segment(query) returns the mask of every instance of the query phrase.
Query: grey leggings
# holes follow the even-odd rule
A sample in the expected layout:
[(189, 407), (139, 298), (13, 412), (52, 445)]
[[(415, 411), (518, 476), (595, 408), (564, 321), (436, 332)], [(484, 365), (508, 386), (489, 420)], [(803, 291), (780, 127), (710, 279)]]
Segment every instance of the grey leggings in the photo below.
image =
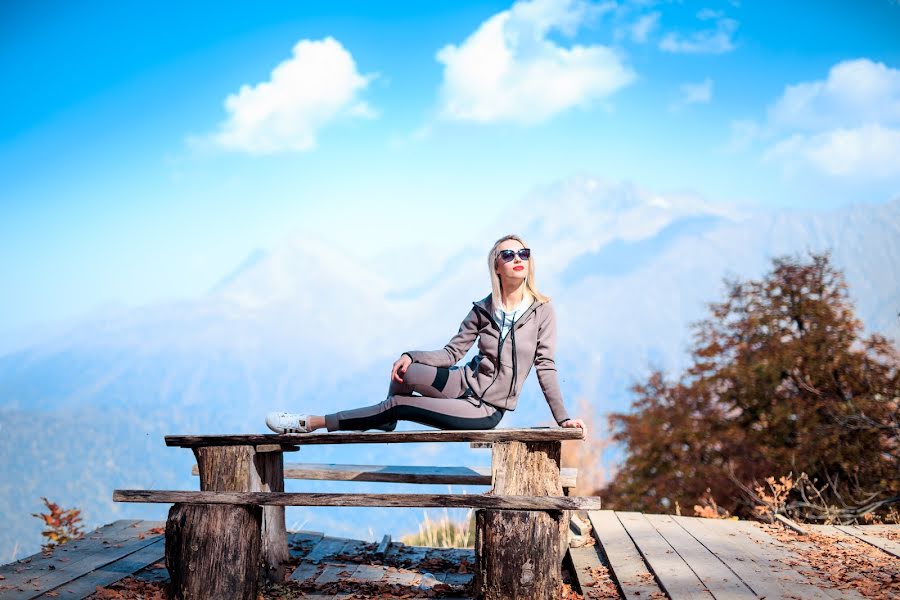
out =
[[(440, 429), (492, 429), (499, 423), (505, 411), (471, 397), (463, 376), (462, 369), (455, 367), (447, 368), (430, 366), (419, 363), (411, 363), (402, 378), (404, 383), (391, 381), (386, 399), (378, 404), (325, 415), (327, 431), (343, 430), (364, 431), (369, 429), (394, 430), (398, 420), (408, 420)], [(416, 391), (420, 396), (412, 395)]]

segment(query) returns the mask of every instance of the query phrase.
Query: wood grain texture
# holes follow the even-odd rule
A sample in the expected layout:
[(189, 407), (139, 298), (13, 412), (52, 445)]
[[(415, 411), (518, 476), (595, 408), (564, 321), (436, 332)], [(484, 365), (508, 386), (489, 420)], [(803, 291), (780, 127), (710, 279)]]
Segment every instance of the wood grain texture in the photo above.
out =
[(736, 574), (719, 560), (683, 528), (668, 515), (649, 514), (644, 516), (669, 544), (717, 600), (750, 600), (758, 597), (740, 579)]
[[(36, 599), (62, 598), (74, 600), (81, 600), (95, 593), (97, 586), (106, 587), (154, 563), (163, 560), (165, 546), (163, 536), (155, 536), (155, 541), (124, 557), (66, 583), (36, 597)], [(6, 599), (4, 595), (0, 594), (0, 598)]]
[[(261, 561), (262, 575), (266, 581), (277, 583), (283, 582), (287, 571), (285, 564), (290, 556), (287, 540), (285, 517), (285, 506), (263, 506), (261, 529)], [(283, 456), (281, 452), (255, 453), (251, 473), (249, 491), (268, 492), (284, 492)]]
[(88, 534), (87, 539), (70, 542), (55, 549), (52, 557), (42, 557), (27, 563), (20, 561), (4, 567), (11, 567), (11, 572), (1, 571), (5, 579), (0, 580), (3, 600), (29, 600), (111, 564), (161, 539), (159, 535), (145, 535), (146, 530), (161, 524), (152, 522), (120, 521), (112, 527), (106, 528), (102, 536)]
[(287, 506), (347, 506), (370, 507), (413, 507), (484, 508), (504, 510), (598, 510), (601, 504), (599, 497), (585, 497), (489, 496), (470, 494), (391, 494), (252, 492), (218, 492), (159, 490), (114, 490), (113, 500), (117, 502), (218, 504)]
[(635, 544), (649, 568), (655, 575), (661, 587), (672, 600), (712, 600), (713, 596), (703, 583), (682, 558), (651, 524), (643, 514), (635, 512), (617, 512), (616, 514)]
[(835, 526), (836, 529), (854, 537), (875, 547), (897, 558), (900, 558), (900, 543), (881, 536), (874, 532), (863, 530), (854, 526)]
[(232, 598), (238, 600), (256, 600), (259, 573), (262, 509), (258, 506), (176, 504), (169, 511), (166, 527), (166, 565), (170, 574), (172, 596), (177, 600), (189, 600)]
[[(254, 446), (196, 447), (192, 449), (197, 461), (201, 492), (284, 492), (283, 453), (274, 451), (258, 453)], [(261, 575), (267, 582), (282, 582), (286, 571), (284, 564), (289, 557), (283, 506), (266, 506), (263, 510), (260, 534), (261, 538)]]
[(610, 510), (590, 511), (588, 515), (596, 541), (600, 546), (610, 567), (611, 574), (615, 580), (621, 594), (628, 600), (640, 600), (650, 598), (662, 593), (631, 538), (614, 512)]
[(584, 439), (583, 430), (578, 428), (555, 428), (519, 428), (484, 430), (420, 430), (400, 432), (364, 432), (360, 433), (340, 432), (298, 434), (250, 434), (228, 435), (165, 435), (165, 441), (168, 446), (182, 447), (233, 446), (265, 444), (285, 444), (298, 446), (320, 444), (377, 443), (455, 442), (555, 441)]
[(796, 600), (817, 600), (832, 597), (831, 590), (820, 588), (793, 567), (799, 562), (797, 556), (775, 545), (776, 540), (756, 529), (751, 530), (747, 526), (756, 528), (752, 523), (746, 522), (678, 516), (671, 517), (689, 532), (739, 576), (744, 583), (759, 596), (769, 598), (790, 598)]
[[(424, 484), (491, 485), (491, 468), (479, 466), (470, 467), (462, 466), (354, 465), (350, 464), (296, 463), (283, 464), (283, 479), (355, 481)], [(575, 487), (577, 480), (577, 468), (562, 468), (560, 474), (563, 489)], [(192, 469), (193, 476), (200, 473), (195, 464)]]
[[(559, 507), (563, 510), (539, 512), (480, 510), (476, 512), (476, 541), (475, 596), (488, 600), (525, 599), (531, 600), (559, 598), (561, 593), (561, 563), (567, 539), (568, 516), (562, 512), (567, 507)], [(529, 497), (533, 500), (545, 500), (555, 496), (556, 501), (573, 499), (563, 496), (560, 480), (560, 465), (561, 445), (559, 441), (529, 442), (494, 442), (492, 458), (493, 498)]]

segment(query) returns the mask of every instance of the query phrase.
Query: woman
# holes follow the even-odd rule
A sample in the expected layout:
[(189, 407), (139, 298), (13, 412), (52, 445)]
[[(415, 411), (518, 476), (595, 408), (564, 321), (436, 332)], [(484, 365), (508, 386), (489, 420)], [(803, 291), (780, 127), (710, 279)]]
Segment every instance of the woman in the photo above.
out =
[[(519, 393), (533, 364), (546, 400), (557, 423), (564, 427), (585, 427), (582, 419), (569, 419), (561, 396), (554, 359), (556, 336), (555, 314), (549, 298), (537, 291), (534, 279), (534, 264), (529, 250), (518, 235), (506, 235), (494, 244), (488, 256), (492, 285), (492, 294), (475, 303), (463, 321), (458, 332), (443, 349), (431, 351), (411, 351), (403, 353), (393, 365), (388, 395), (384, 401), (374, 405), (321, 416), (278, 412), (269, 413), (266, 418), (267, 427), (278, 433), (308, 433), (324, 427), (329, 431), (379, 429), (392, 432), (398, 420), (408, 420), (441, 429), (492, 429), (499, 423), (506, 411), (515, 409)], [(461, 368), (456, 365), (478, 338), (479, 354)]]

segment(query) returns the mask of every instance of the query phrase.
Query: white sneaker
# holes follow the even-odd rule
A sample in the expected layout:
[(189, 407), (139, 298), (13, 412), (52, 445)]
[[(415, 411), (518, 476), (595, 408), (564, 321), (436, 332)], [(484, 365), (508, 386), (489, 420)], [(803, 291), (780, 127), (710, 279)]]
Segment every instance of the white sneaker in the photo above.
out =
[(282, 412), (271, 412), (266, 415), (266, 425), (273, 431), (280, 434), (287, 433), (308, 433), (308, 415)]

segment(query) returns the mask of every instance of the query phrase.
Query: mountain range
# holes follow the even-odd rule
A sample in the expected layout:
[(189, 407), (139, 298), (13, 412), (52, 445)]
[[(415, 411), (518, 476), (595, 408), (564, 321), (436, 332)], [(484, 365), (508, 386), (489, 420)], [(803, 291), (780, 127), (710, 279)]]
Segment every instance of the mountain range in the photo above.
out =
[[(828, 250), (847, 281), (852, 301), (866, 329), (900, 341), (900, 198), (883, 204), (857, 203), (826, 211), (779, 209), (713, 202), (692, 194), (657, 194), (630, 183), (579, 175), (535, 190), (499, 221), (474, 226), (464, 243), (440, 255), (396, 242), (384, 254), (360, 257), (336, 250), (329, 242), (307, 233), (283, 240), (268, 250), (256, 250), (205, 295), (189, 300), (142, 307), (104, 310), (36, 336), (25, 346), (4, 342), (0, 361), (0, 503), (7, 525), (0, 534), (0, 563), (38, 550), (42, 523), (26, 515), (43, 510), (42, 495), (66, 507), (81, 507), (86, 525), (95, 526), (120, 518), (165, 518), (166, 506), (112, 504), (114, 488), (196, 489), (189, 451), (164, 447), (163, 434), (266, 432), (262, 415), (273, 409), (323, 412), (381, 401), (386, 394), (390, 365), (404, 350), (440, 348), (455, 334), (471, 303), (490, 292), (486, 255), (494, 240), (508, 232), (519, 233), (533, 250), (535, 283), (555, 303), (558, 322), (558, 369), (569, 412), (575, 415), (581, 401), (589, 404), (597, 415), (629, 409), (629, 386), (657, 366), (674, 378), (687, 365), (692, 323), (707, 316), (707, 303), (723, 298), (726, 278), (759, 278), (771, 268), (772, 257)], [(488, 453), (442, 445), (399, 447), (314, 447), (286, 457), (290, 461), (418, 464), (489, 464)], [(414, 530), (421, 516), (405, 509), (288, 509), (288, 526), (375, 537)], [(505, 416), (503, 427), (551, 424), (550, 414), (533, 374), (521, 394), (518, 410)], [(412, 487), (319, 482), (287, 482), (288, 490), (410, 491)], [(426, 486), (416, 491), (447, 491)]]

